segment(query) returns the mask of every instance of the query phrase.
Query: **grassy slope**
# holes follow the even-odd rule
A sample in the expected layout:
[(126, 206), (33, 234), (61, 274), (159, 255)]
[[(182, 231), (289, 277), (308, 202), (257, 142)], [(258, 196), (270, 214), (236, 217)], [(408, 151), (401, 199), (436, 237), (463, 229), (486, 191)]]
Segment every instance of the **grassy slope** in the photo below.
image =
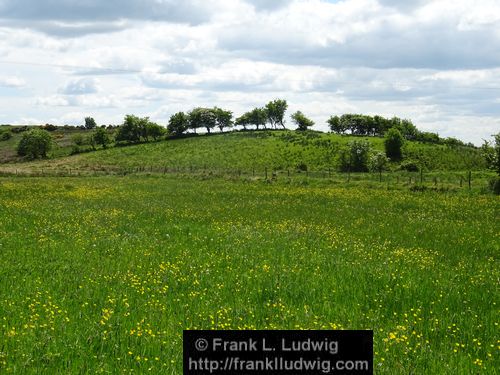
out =
[[(310, 133), (306, 135), (291, 131), (259, 132), (239, 132), (193, 137), (115, 148), (54, 160), (19, 164), (16, 168), (28, 167), (43, 168), (59, 167), (78, 168), (112, 167), (129, 168), (145, 166), (158, 168), (169, 167), (203, 169), (210, 168), (232, 170), (247, 170), (268, 168), (273, 169), (294, 169), (300, 164), (305, 164), (312, 170), (334, 168), (339, 149), (349, 141), (356, 139), (368, 139), (375, 149), (383, 150), (383, 139), (370, 137), (363, 138), (320, 133)], [(444, 146), (408, 143), (406, 150), (408, 157), (424, 161), (427, 170), (454, 170), (481, 169), (485, 166), (478, 150), (469, 148), (452, 149)]]

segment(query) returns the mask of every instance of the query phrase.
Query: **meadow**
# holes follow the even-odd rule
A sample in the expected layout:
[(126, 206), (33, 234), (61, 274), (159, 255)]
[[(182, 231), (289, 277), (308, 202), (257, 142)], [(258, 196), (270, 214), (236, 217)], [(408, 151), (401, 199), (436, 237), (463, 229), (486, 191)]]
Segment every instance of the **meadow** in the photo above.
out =
[(457, 192), (413, 192), (380, 184), (374, 186), (337, 184), (326, 181), (308, 184), (298, 180), (294, 182), (173, 176), (175, 175), (38, 178), (0, 177), (0, 373), (44, 374), (113, 373), (153, 373), (178, 374), (182, 372), (182, 329), (374, 329), (375, 374), (495, 374), (500, 365), (499, 302), (500, 200), (496, 196), (461, 190)]

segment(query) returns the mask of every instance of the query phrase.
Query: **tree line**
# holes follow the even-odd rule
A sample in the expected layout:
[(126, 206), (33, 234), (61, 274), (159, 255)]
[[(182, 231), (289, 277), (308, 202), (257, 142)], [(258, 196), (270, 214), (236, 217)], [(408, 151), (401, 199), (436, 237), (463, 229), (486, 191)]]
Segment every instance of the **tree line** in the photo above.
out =
[[(184, 135), (189, 132), (196, 133), (199, 129), (203, 129), (210, 134), (215, 128), (222, 132), (237, 126), (247, 130), (253, 126), (255, 130), (268, 129), (285, 129), (285, 115), (288, 108), (287, 100), (275, 99), (263, 106), (254, 108), (238, 117), (234, 118), (232, 111), (216, 107), (211, 108), (197, 107), (188, 112), (177, 112), (171, 116), (166, 127), (153, 122), (147, 117), (140, 117), (133, 115), (126, 115), (122, 124), (118, 126), (98, 126), (95, 120), (91, 117), (85, 117), (82, 128), (93, 132), (86, 137), (81, 134), (74, 135), (73, 140), (74, 144), (72, 153), (77, 153), (83, 150), (82, 146), (89, 146), (95, 150), (98, 146), (106, 148), (114, 141), (116, 145), (156, 141), (165, 137), (176, 137)], [(388, 118), (356, 114), (344, 114), (340, 116), (331, 116), (327, 122), (331, 131), (338, 134), (346, 134), (364, 136), (383, 136), (388, 134), (394, 136), (394, 130), (405, 140), (409, 140), (443, 144), (451, 146), (475, 146), (453, 138), (442, 139), (435, 133), (419, 131), (411, 120), (396, 117)], [(36, 131), (30, 130), (22, 139), (17, 148), (18, 154), (30, 158), (46, 157), (50, 143), (50, 137), (40, 131), (55, 131), (58, 127), (50, 124), (46, 124)], [(297, 111), (291, 115), (292, 122), (296, 125), (298, 131), (305, 131), (313, 126), (314, 122), (301, 112)], [(389, 152), (387, 156), (393, 158), (398, 156)]]

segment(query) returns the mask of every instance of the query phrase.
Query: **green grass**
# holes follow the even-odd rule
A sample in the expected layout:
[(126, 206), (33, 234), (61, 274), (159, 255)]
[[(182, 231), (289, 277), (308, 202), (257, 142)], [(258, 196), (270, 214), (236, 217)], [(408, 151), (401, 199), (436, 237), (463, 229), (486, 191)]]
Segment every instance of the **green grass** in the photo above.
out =
[[(286, 184), (284, 179), (274, 183), (172, 177), (167, 175), (87, 178), (0, 178), (0, 372), (27, 373), (182, 373), (182, 329), (373, 329), (375, 333), (375, 372), (382, 374), (494, 374), (499, 367), (499, 300), (500, 202), (497, 196), (462, 193), (421, 193), (362, 186)], [(129, 152), (144, 145), (99, 153)], [(147, 146), (169, 149), (171, 141)], [(175, 141), (182, 145), (195, 140)]]

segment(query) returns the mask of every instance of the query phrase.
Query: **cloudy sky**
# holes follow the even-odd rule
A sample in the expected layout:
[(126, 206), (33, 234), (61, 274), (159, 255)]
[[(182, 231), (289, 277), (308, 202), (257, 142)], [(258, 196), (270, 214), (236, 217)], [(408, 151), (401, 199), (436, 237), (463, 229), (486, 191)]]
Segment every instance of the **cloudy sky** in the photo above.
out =
[(198, 106), (218, 106), (232, 110), (236, 115), (275, 98), (286, 98), (290, 106), (289, 112), (301, 110), (316, 121), (316, 130), (327, 130), (326, 121), (330, 115), (346, 113), (378, 114), (412, 119), (419, 128), (478, 144), (500, 130), (500, 1), (496, 0), (273, 0), (0, 0), (0, 123), (24, 124), (29, 123), (82, 124), (85, 116), (91, 115), (100, 123), (120, 123), (127, 113), (150, 117), (155, 121), (166, 124), (171, 114)]

